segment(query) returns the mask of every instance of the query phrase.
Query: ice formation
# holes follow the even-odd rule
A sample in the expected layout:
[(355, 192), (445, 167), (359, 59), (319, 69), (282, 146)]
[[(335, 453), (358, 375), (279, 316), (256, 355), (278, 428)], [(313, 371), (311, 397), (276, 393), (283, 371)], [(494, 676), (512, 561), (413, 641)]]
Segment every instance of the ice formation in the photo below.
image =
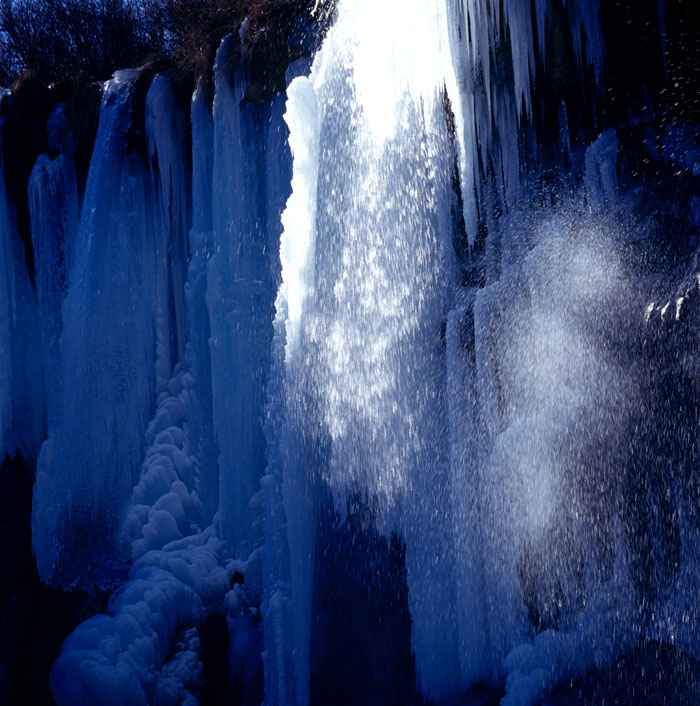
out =
[(178, 704), (197, 701), (187, 693), (187, 684), (196, 683), (197, 651), (183, 650), (168, 661), (167, 657), (178, 627), (201, 624), (208, 612), (221, 611), (231, 585), (230, 576), (242, 566), (226, 559), (226, 546), (211, 527), (207, 532), (167, 544), (163, 549), (150, 552), (133, 564), (128, 581), (110, 598), (109, 615), (97, 615), (80, 625), (64, 643), (61, 655), (50, 672), (53, 696), (61, 706), (101, 703), (108, 704)]
[(67, 290), (70, 265), (76, 242), (79, 216), (78, 189), (69, 130), (62, 108), (58, 107), (50, 118), (51, 148), (61, 152), (56, 159), (50, 160), (48, 155), (41, 155), (34, 166), (29, 183), (29, 198), (37, 296), (37, 308), (41, 333), (41, 346), (46, 387), (48, 424), (52, 424), (58, 413), (59, 386), (61, 382), (59, 342), (62, 330), (62, 309)]
[(63, 309), (60, 358), (61, 378), (56, 414), (39, 457), (32, 521), (33, 543), (40, 575), (45, 580), (71, 585), (88, 566), (110, 558), (113, 535), (141, 464), (146, 426), (155, 400), (154, 366), (157, 307), (154, 274), (168, 265), (157, 254), (148, 200), (147, 175), (140, 160), (126, 152), (131, 90), (139, 76), (134, 71), (119, 73), (105, 86), (98, 132), (78, 229)]
[[(68, 637), (50, 678), (57, 704), (195, 704), (202, 679), (199, 629), (211, 615), (226, 615), (232, 668), (243, 669), (249, 652), (264, 665), (266, 706), (305, 706), (311, 699), (321, 516), (328, 498), (342, 520), (355, 493), (370, 504), (377, 529), (403, 542), (417, 686), (428, 700), (452, 699), (476, 684), (507, 683), (506, 706), (534, 704), (545, 690), (577, 670), (610, 662), (644, 632), (627, 630), (635, 588), (627, 535), (613, 502), (615, 469), (631, 462), (616, 443), (626, 432), (637, 378), (615, 362), (614, 347), (642, 350), (641, 283), (619, 248), (645, 236), (626, 220), (617, 177), (618, 134), (605, 130), (582, 156), (583, 177), (557, 209), (522, 208), (525, 140), (538, 67), (546, 72), (545, 33), (552, 8), (548, 0), (446, 0), (339, 0), (334, 20), (313, 62), (304, 57), (287, 68), (287, 93), (251, 99), (251, 73), (237, 64), (238, 33), (225, 38), (216, 55), (212, 106), (201, 82), (184, 114), (171, 75), (121, 71), (103, 87), (98, 130), (84, 196), (79, 204), (73, 140), (63, 106), (49, 119), (49, 155), (39, 156), (28, 182), (36, 297), (30, 284), (11, 205), (0, 183), (0, 454), (38, 456), (32, 523), (33, 547), (42, 581), (63, 587), (116, 588), (105, 614), (88, 619)], [(572, 43), (579, 70), (602, 80), (603, 44), (596, 1), (566, 0)], [(689, 593), (653, 604), (658, 619), (646, 631), (654, 639), (672, 634), (700, 654), (683, 622), (692, 598)], [(556, 133), (564, 164), (578, 160), (563, 101)], [(667, 303), (647, 310), (647, 324), (670, 327)], [(675, 321), (682, 321), (693, 287), (675, 297)], [(135, 113), (147, 85), (143, 125)], [(595, 456), (598, 477), (584, 467)]]

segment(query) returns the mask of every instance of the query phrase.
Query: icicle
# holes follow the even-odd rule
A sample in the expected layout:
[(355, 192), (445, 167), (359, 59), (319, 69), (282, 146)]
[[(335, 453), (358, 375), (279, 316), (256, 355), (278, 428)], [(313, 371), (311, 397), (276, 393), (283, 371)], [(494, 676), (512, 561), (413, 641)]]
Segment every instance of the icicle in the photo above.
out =
[(570, 166), (572, 163), (572, 153), (569, 128), (568, 116), (565, 101), (562, 99), (559, 110), (559, 141), (565, 165)]
[(235, 557), (246, 559), (258, 540), (250, 532), (258, 525), (260, 509), (250, 502), (257, 491), (265, 468), (263, 419), (264, 407), (264, 388), (268, 372), (277, 274), (279, 269), (276, 250), (269, 249), (266, 216), (264, 141), (265, 109), (259, 104), (243, 102), (247, 82), (241, 70), (230, 76), (229, 63), (238, 36), (233, 35), (224, 40), (218, 52), (215, 67), (213, 195), (213, 255), (207, 266), (207, 303), (210, 315), (211, 335), (210, 341), (215, 428), (220, 451), (219, 468), (219, 494), (222, 536), (231, 543)]
[(546, 62), (546, 23), (549, 16), (550, 4), (550, 0), (535, 0), (535, 6), (534, 8), (539, 51), (543, 64)]
[(661, 52), (666, 80), (668, 83), (668, 63), (666, 53), (666, 0), (657, 0), (657, 18)]
[[(264, 599), (262, 610), (265, 635), (265, 650), (263, 657), (265, 668), (266, 706), (293, 705), (296, 701), (293, 651), (294, 647), (294, 634), (290, 579), (289, 550), (283, 492), (283, 461), (281, 439), (284, 422), (284, 367), (286, 306), (278, 294), (274, 325), (269, 378), (266, 390), (265, 429), (267, 466), (261, 482), (265, 511), (265, 542), (262, 552)], [(290, 193), (292, 176), (290, 151), (287, 142), (288, 132), (283, 118), (286, 96), (279, 96), (273, 100), (266, 138), (266, 192), (268, 196), (268, 240), (270, 253), (279, 253), (281, 230), (281, 216)], [(282, 278), (278, 261), (274, 272), (278, 286)]]
[(13, 420), (12, 406), (13, 372), (12, 340), (14, 324), (16, 320), (15, 295), (15, 255), (11, 238), (13, 229), (8, 209), (3, 168), (0, 172), (1, 181), (0, 186), (0, 457), (5, 458), (6, 453), (14, 454), (13, 441), (9, 438)]
[(480, 477), (479, 447), (483, 440), (481, 431), (477, 396), (474, 318), (473, 309), (475, 295), (472, 291), (449, 313), (446, 330), (446, 355), (450, 434), (451, 501), (454, 520), (456, 605), (457, 609), (459, 667), (462, 689), (466, 690), (475, 683), (488, 682), (492, 675), (484, 581), (482, 525), (483, 519), (479, 512), (479, 499), (484, 496)]
[[(530, 118), (532, 109), (530, 95), (535, 68), (534, 61), (534, 45), (532, 21), (529, 3), (518, 0), (507, 0), (505, 8), (511, 48), (514, 79), (514, 87), (516, 107), (518, 119), (522, 117), (523, 107), (525, 112), (525, 117)], [(517, 123), (511, 123), (512, 126), (517, 128)]]
[(200, 83), (193, 95), (191, 109), (192, 135), (192, 163), (193, 167), (192, 186), (193, 224), (189, 234), (189, 247), (191, 255), (185, 292), (185, 301), (189, 331), (188, 354), (190, 361), (193, 383), (190, 394), (193, 398), (189, 411), (188, 430), (193, 452), (198, 459), (197, 476), (197, 495), (202, 505), (205, 524), (209, 523), (219, 507), (219, 486), (218, 449), (215, 438), (213, 418), (213, 399), (210, 345), (210, 328), (209, 313), (206, 301), (207, 277), (207, 264), (213, 253), (212, 212), (212, 193), (214, 125), (204, 89)]
[(33, 545), (42, 580), (68, 586), (79, 580), (96, 580), (85, 568), (110, 561), (116, 525), (141, 463), (143, 436), (154, 402), (154, 310), (150, 307), (155, 297), (153, 281), (157, 273), (153, 234), (150, 228), (147, 173), (137, 157), (126, 154), (126, 138), (130, 123), (131, 91), (138, 74), (134, 72), (119, 72), (105, 87), (98, 130), (69, 277), (68, 292), (64, 303), (61, 345), (61, 385), (55, 422), (40, 454), (32, 515)]
[(156, 237), (156, 259), (168, 263), (167, 269), (160, 268), (156, 283), (157, 311), (157, 358), (156, 365), (157, 393), (161, 392), (167, 385), (175, 365), (183, 354), (186, 341), (186, 326), (184, 290), (189, 254), (187, 238), (190, 220), (190, 182), (188, 170), (190, 159), (186, 152), (185, 117), (176, 105), (174, 92), (171, 83), (165, 75), (157, 75), (150, 86), (146, 100), (146, 132), (151, 173), (158, 202), (155, 215)]
[[(62, 309), (67, 287), (67, 280), (77, 235), (79, 211), (77, 182), (72, 152), (59, 155), (53, 162), (45, 155), (40, 156), (31, 173), (28, 188), (30, 215), (35, 265), (35, 275), (44, 367), (47, 390), (48, 423), (52, 424), (56, 415), (61, 379), (59, 341), (62, 329)], [(54, 124), (62, 119), (63, 110), (59, 107), (52, 118)]]
[[(583, 76), (583, 65), (585, 61), (594, 68), (596, 82), (600, 80), (603, 66), (604, 50), (604, 40), (599, 20), (600, 0), (565, 0), (564, 4), (568, 8), (572, 24), (572, 35), (575, 55), (582, 78)], [(583, 39), (586, 43), (586, 50), (584, 56)]]
[(616, 198), (618, 186), (617, 172), (618, 140), (615, 130), (611, 128), (600, 135), (587, 149), (585, 155), (585, 184), (587, 197), (590, 205), (594, 208), (599, 208), (612, 201)]

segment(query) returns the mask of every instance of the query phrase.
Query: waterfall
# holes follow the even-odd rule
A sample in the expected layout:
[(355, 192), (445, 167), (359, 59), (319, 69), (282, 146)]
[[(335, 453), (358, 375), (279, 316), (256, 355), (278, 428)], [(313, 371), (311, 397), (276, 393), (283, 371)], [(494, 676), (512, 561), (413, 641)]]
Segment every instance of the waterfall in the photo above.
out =
[[(483, 336), (493, 325), (483, 320), (486, 295), (458, 294), (461, 244), (455, 236), (453, 174), (457, 163), (467, 239), (474, 246), (478, 222), (488, 218), (487, 199), (505, 209), (516, 199), (520, 185), (519, 120), (530, 115), (536, 51), (543, 53), (547, 3), (537, 3), (534, 18), (524, 2), (373, 3), (340, 1), (336, 17), (308, 76), (298, 78), (290, 85), (286, 116), (294, 162), (292, 193), (283, 216), (282, 282), (277, 301), (276, 337), (284, 344), (283, 391), (272, 404), (283, 409), (267, 437), (280, 449), (272, 464), (282, 478), (290, 554), (289, 574), (293, 612), (297, 704), (308, 702), (310, 618), (319, 488), (327, 484), (341, 513), (349, 492), (361, 490), (377, 508), (376, 523), (385, 531), (398, 531), (404, 538), (416, 668), (422, 693), (431, 700), (447, 697), (476, 682), (500, 678), (508, 649), (525, 637), (520, 618), (487, 618), (478, 597), (490, 580), (480, 557), (497, 548), (485, 545), (475, 498), (493, 486), (494, 480), (479, 481), (480, 458), (493, 442), (500, 422), (489, 422), (488, 406), (498, 404), (496, 390), (475, 390), (498, 379), (498, 370), (485, 368)], [(574, 3), (570, 11), (577, 25), (591, 33), (585, 60), (598, 67), (601, 53), (595, 8)], [(510, 46), (514, 86), (506, 88), (493, 59), (498, 46)], [(498, 226), (491, 224), (489, 277), (496, 278), (500, 270)], [(494, 283), (492, 301), (497, 308), (505, 293)], [(502, 588), (498, 580), (488, 587), (495, 596)], [(482, 183), (491, 179), (496, 188), (488, 193)], [(477, 354), (465, 357), (465, 345)]]
[[(31, 538), (41, 580), (58, 588), (114, 591), (103, 614), (87, 619), (68, 636), (50, 677), (56, 703), (205, 703), (209, 692), (203, 673), (215, 660), (232, 695), (237, 689), (266, 706), (319, 704), (371, 666), (362, 695), (390, 702), (466, 703), (474, 693), (501, 694), (503, 706), (530, 706), (587, 670), (603, 670), (646, 639), (676, 645), (698, 658), (695, 549), (698, 545), (695, 340), (698, 256), (657, 243), (660, 228), (639, 204), (642, 187), (628, 188), (640, 169), (695, 190), (699, 163), (688, 127), (631, 119), (622, 126), (598, 107), (614, 111), (601, 90), (607, 67), (600, 0), (336, 0), (332, 21), (309, 40), (303, 18), (274, 57), (260, 57), (255, 12), (220, 43), (211, 75), (188, 87), (177, 73), (126, 69), (103, 85), (97, 132), (84, 191), (71, 102), (51, 108), (46, 153), (36, 159), (28, 185), (29, 234), (10, 203), (17, 175), (0, 168), (0, 452), (36, 461)], [(697, 242), (698, 199), (693, 192), (672, 215)], [(556, 91), (566, 80), (581, 88), (585, 108)], [(21, 239), (34, 247), (34, 291), (24, 263)], [(214, 624), (225, 667), (205, 644)], [(648, 9), (664, 25), (662, 0)]]
[[(315, 503), (320, 484), (327, 484), (341, 510), (348, 493), (359, 489), (375, 500), (379, 509), (378, 523), (388, 531), (397, 530), (406, 536), (409, 597), (413, 620), (413, 642), (423, 691), (432, 698), (455, 692), (458, 688), (451, 541), (444, 329), (456, 276), (452, 238), (450, 177), (454, 156), (445, 105), (444, 74), (449, 48), (444, 10), (427, 2), (374, 4), (340, 3), (337, 19), (316, 58), (309, 78), (297, 78), (290, 86), (287, 113), (294, 164), (292, 193), (283, 216), (282, 282), (277, 307), (287, 318), (276, 322), (278, 334), (286, 339), (282, 474), (288, 527), (296, 652), (297, 703), (308, 700), (311, 591), (314, 561)], [(365, 17), (378, 14), (375, 21), (368, 25)]]

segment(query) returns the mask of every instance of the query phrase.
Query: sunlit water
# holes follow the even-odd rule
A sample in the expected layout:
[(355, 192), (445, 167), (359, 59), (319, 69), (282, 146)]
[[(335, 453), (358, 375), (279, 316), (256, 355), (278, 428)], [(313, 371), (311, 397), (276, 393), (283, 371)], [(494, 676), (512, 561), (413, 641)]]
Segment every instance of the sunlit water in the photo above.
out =
[[(506, 194), (518, 177), (516, 107), (512, 97), (487, 92), (488, 113), (470, 81), (478, 74), (488, 91), (494, 16), (479, 2), (471, 3), (462, 30), (476, 31), (464, 57), (457, 61), (451, 2), (444, 7), (425, 1), (374, 3), (340, 1), (337, 17), (308, 76), (291, 84), (286, 116), (294, 160), (293, 190), (284, 214), (281, 250), (283, 283), (278, 298), (277, 335), (285, 337), (285, 426), (282, 445), (296, 631), (297, 701), (306, 702), (317, 488), (327, 484), (342, 515), (349, 493), (359, 492), (374, 509), (377, 526), (404, 537), (414, 653), (420, 689), (431, 699), (445, 698), (482, 681), (499, 680), (515, 670), (513, 704), (538, 660), (522, 661), (518, 646), (532, 641), (539, 630), (575, 635), (584, 664), (606, 633), (611, 656), (639, 631), (620, 629), (632, 616), (635, 513), (629, 506), (638, 454), (648, 454), (638, 390), (646, 379), (641, 356), (645, 298), (640, 263), (628, 262), (631, 242), (645, 238), (643, 228), (627, 225), (616, 202), (616, 138), (609, 132), (587, 158), (587, 196), (545, 214), (525, 208), (490, 224), (485, 287), (460, 291), (455, 223), (454, 167), (460, 164), (467, 230), (471, 240), (469, 199), (479, 178), (474, 150), (491, 154), (474, 136), (500, 133), (497, 187)], [(509, 8), (517, 102), (526, 101), (532, 48), (531, 26)]]
[[(413, 536), (408, 542), (407, 567), (418, 661), (433, 663), (422, 671), (427, 690), (455, 674), (454, 623), (451, 568), (447, 560), (450, 533), (447, 486), (449, 467), (445, 394), (444, 327), (454, 288), (450, 179), (455, 157), (443, 104), (446, 41), (444, 9), (430, 2), (362, 2), (342, 2), (309, 78), (298, 78), (290, 87), (287, 113), (294, 163), (293, 192), (284, 215), (281, 248), (283, 282), (277, 309), (286, 308), (287, 441), (305, 449), (286, 461), (287, 498), (300, 491), (312, 499), (316, 483), (328, 484), (342, 513), (349, 492), (360, 492), (377, 508), (378, 526)], [(311, 574), (312, 520), (297, 523), (292, 516), (290, 534), (292, 561), (292, 584), (307, 597), (296, 606), (297, 632), (305, 630), (301, 614), (309, 610), (310, 588), (304, 572)], [(428, 643), (437, 639), (447, 646), (447, 659)]]

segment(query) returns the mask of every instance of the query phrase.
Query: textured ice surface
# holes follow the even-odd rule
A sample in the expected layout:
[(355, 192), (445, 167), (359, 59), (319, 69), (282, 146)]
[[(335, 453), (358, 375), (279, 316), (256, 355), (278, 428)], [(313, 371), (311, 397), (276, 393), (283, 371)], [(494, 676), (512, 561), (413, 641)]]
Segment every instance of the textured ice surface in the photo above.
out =
[[(108, 616), (98, 616), (78, 627), (68, 639), (52, 674), (52, 690), (59, 703), (124, 703), (128, 693), (135, 703), (191, 703), (201, 674), (195, 636), (180, 635), (181, 627), (200, 624), (210, 612), (229, 614), (235, 641), (231, 658), (238, 666), (247, 664), (245, 648), (262, 651), (261, 634), (248, 614), (263, 600), (259, 546), (262, 542), (263, 386), (270, 353), (274, 297), (279, 277), (278, 251), (280, 215), (289, 190), (289, 158), (282, 114), (284, 98), (240, 109), (241, 83), (234, 88), (225, 72), (217, 72), (217, 102), (212, 116), (203, 90), (198, 88), (192, 99), (192, 177), (187, 169), (191, 158), (183, 153), (184, 127), (167, 76), (156, 76), (145, 99), (149, 172), (122, 150), (125, 133), (129, 127), (130, 95), (137, 74), (120, 75), (106, 86), (100, 123), (63, 318), (63, 329), (92, 323), (90, 309), (110, 294), (111, 316), (99, 320), (123, 328), (143, 324), (139, 341), (132, 340), (130, 363), (144, 366), (137, 376), (109, 362), (116, 351), (100, 344), (98, 322), (80, 339), (61, 342), (63, 361), (87, 348), (93, 370), (124, 376), (93, 381), (92, 385), (108, 385), (116, 401), (129, 392), (141, 391), (141, 419), (123, 408), (112, 409), (112, 446), (102, 454), (117, 462), (130, 441), (139, 439), (128, 474), (115, 477), (130, 488), (126, 499), (113, 487), (93, 496), (93, 489), (74, 472), (63, 490), (54, 490), (62, 464), (54, 448), (77, 432), (61, 414), (44, 446), (34, 514), (37, 536), (64, 511), (68, 514), (51, 545), (37, 545), (42, 562), (48, 549), (61, 562), (67, 547), (80, 541), (81, 524), (69, 513), (87, 500), (114, 516), (108, 535), (118, 535), (120, 552), (134, 563), (127, 583), (112, 596)], [(127, 217), (128, 237), (112, 219), (94, 220), (101, 206)], [(118, 289), (119, 275), (140, 273), (139, 307), (130, 299), (135, 281)], [(72, 451), (99, 462), (101, 450), (95, 437), (92, 447)], [(71, 504), (65, 508), (47, 505), (59, 492), (67, 493)], [(76, 569), (59, 567), (57, 581), (74, 581)], [(230, 588), (234, 572), (244, 573), (246, 588)], [(87, 547), (87, 563), (100, 560), (98, 547)], [(79, 290), (88, 312), (77, 307)], [(105, 205), (93, 198), (97, 194), (110, 197)], [(77, 391), (70, 387), (63, 399), (73, 399)], [(84, 368), (76, 382), (86, 388)], [(98, 268), (109, 260), (116, 270)], [(149, 355), (139, 361), (139, 350)]]
[(154, 416), (146, 431), (145, 438), (147, 448), (140, 478), (132, 491), (131, 503), (122, 526), (122, 541), (128, 554), (135, 560), (147, 552), (156, 549), (161, 549), (168, 543), (200, 532), (204, 512), (198, 496), (198, 471), (196, 458), (191, 455), (187, 427), (187, 412), (193, 406), (190, 396), (192, 377), (186, 372), (180, 372), (171, 379), (166, 390), (160, 393)]
[(198, 494), (202, 507), (204, 524), (208, 524), (218, 509), (218, 451), (213, 428), (211, 362), (209, 348), (210, 331), (209, 316), (206, 300), (207, 277), (206, 273), (207, 263), (212, 253), (212, 174), (213, 152), (213, 121), (204, 92), (200, 85), (193, 95), (191, 107), (192, 137), (192, 226), (189, 233), (190, 256), (185, 296), (188, 327), (188, 356), (191, 378), (189, 393), (188, 424), (187, 430), (192, 454), (198, 459)]
[(63, 310), (60, 359), (61, 377), (56, 415), (39, 458), (32, 519), (33, 545), (41, 579), (71, 585), (101, 556), (109, 555), (120, 512), (128, 497), (141, 464), (144, 432), (154, 401), (154, 364), (155, 282), (159, 267), (168, 267), (156, 258), (153, 230), (149, 227), (148, 177), (137, 157), (126, 153), (126, 136), (130, 123), (130, 96), (136, 72), (120, 72), (105, 87), (99, 126), (85, 194)]
[(68, 286), (68, 277), (77, 236), (79, 212), (77, 183), (70, 136), (62, 110), (59, 106), (50, 119), (51, 141), (62, 147), (65, 151), (52, 161), (46, 154), (39, 157), (31, 173), (28, 189), (35, 268), (35, 286), (37, 294), (37, 307), (41, 332), (41, 348), (46, 382), (48, 422), (50, 426), (59, 411), (57, 407), (61, 382), (60, 351), (59, 343), (62, 330), (62, 309)]
[(52, 668), (51, 677), (52, 694), (59, 706), (74, 706), (84, 704), (181, 704), (186, 697), (188, 684), (197, 685), (198, 660), (193, 649), (183, 649), (168, 661), (168, 651), (178, 628), (202, 623), (208, 613), (222, 610), (234, 570), (241, 570), (241, 565), (227, 561), (227, 546), (211, 527), (207, 532), (167, 544), (163, 549), (147, 553), (132, 566), (129, 581), (110, 598), (109, 615), (97, 615), (82, 624), (64, 642), (61, 655)]
[(228, 64), (236, 37), (232, 36), (222, 42), (215, 65), (216, 92), (213, 110), (214, 131), (213, 135), (212, 256), (207, 265), (207, 301), (211, 327), (210, 347), (211, 353), (214, 422), (219, 448), (219, 502), (223, 537), (232, 544), (236, 557), (246, 558), (252, 549), (251, 528), (260, 520), (260, 509), (249, 503), (257, 491), (265, 468), (263, 420), (264, 388), (269, 362), (276, 283), (278, 241), (274, 221), (268, 238), (266, 203), (275, 197), (266, 193), (266, 170), (269, 164), (264, 152), (268, 132), (276, 127), (270, 121), (269, 106), (252, 103), (240, 104), (244, 94), (246, 80), (242, 72), (229, 76)]

